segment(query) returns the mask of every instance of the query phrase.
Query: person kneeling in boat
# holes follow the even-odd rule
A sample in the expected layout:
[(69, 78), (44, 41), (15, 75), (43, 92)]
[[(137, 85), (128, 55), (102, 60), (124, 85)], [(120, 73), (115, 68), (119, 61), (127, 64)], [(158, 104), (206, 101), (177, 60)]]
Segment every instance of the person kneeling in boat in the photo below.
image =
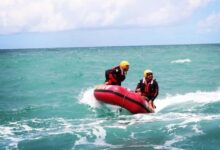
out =
[(139, 93), (142, 96), (149, 102), (152, 107), (152, 108), (156, 108), (155, 104), (154, 106), (154, 101), (155, 99), (158, 95), (159, 91), (159, 87), (157, 82), (154, 78), (153, 80), (153, 72), (150, 70), (145, 70), (144, 72), (144, 76), (137, 85), (136, 90), (135, 88), (135, 92)]
[(111, 69), (106, 70), (105, 72), (105, 76), (106, 80), (105, 81), (105, 85), (117, 85), (121, 86), (121, 82), (123, 82), (125, 80), (127, 72), (129, 69), (129, 62), (127, 61), (121, 61), (119, 65), (119, 66), (114, 67)]

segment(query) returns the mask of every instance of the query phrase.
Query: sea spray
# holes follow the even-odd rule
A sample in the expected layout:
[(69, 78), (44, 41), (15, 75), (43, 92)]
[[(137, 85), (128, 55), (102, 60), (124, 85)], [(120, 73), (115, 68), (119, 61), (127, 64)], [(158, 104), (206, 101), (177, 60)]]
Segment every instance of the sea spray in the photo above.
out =
[(125, 110), (118, 106), (108, 104), (101, 102), (97, 100), (96, 99), (94, 96), (94, 88), (89, 88), (85, 90), (82, 90), (82, 91), (79, 96), (79, 102), (86, 105), (90, 106), (93, 110), (94, 111), (102, 110), (101, 112), (114, 113), (115, 115), (122, 114), (126, 114), (129, 112)]
[(218, 89), (217, 91), (203, 92), (202, 91), (192, 92), (184, 94), (169, 95), (169, 94), (164, 98), (157, 99), (156, 98), (155, 103), (157, 107), (156, 112), (160, 111), (165, 108), (171, 105), (176, 106), (174, 105), (179, 105), (185, 103), (198, 103), (194, 105), (200, 104), (204, 104), (211, 103), (215, 102), (220, 101), (220, 90)]
[(100, 103), (95, 99), (94, 94), (94, 88), (89, 88), (85, 90), (80, 91), (82, 92), (80, 93), (78, 98), (80, 103), (89, 105), (90, 107), (94, 108), (98, 108), (100, 107)]

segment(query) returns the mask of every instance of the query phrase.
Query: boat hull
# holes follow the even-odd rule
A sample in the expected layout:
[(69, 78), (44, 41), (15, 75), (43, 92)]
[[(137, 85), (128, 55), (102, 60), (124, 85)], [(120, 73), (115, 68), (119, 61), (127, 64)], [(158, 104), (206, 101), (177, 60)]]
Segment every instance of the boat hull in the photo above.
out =
[(113, 85), (99, 85), (101, 86), (97, 86), (94, 91), (94, 95), (97, 100), (105, 103), (119, 106), (124, 108), (134, 114), (141, 113), (153, 113), (154, 111), (147, 101), (141, 96), (139, 94), (129, 90), (121, 86)]

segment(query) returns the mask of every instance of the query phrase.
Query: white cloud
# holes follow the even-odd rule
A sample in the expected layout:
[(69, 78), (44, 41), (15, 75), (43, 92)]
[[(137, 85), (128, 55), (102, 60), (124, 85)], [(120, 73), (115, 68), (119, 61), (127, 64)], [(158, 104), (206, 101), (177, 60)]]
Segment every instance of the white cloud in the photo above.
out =
[(2, 0), (0, 3), (0, 34), (7, 34), (21, 32), (39, 32), (58, 31), (71, 29), (90, 28), (109, 28), (138, 27), (161, 26), (176, 23), (188, 17), (198, 8), (208, 3), (211, 0), (156, 0), (158, 1), (152, 0)]
[(213, 13), (203, 20), (198, 23), (198, 32), (203, 33), (219, 32), (220, 32), (220, 12), (216, 13)]

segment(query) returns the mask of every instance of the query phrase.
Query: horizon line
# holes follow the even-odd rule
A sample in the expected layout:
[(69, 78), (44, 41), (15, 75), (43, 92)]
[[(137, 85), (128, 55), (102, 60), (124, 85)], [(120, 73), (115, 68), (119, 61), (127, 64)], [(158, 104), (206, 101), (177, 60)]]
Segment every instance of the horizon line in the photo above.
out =
[(0, 48), (0, 51), (9, 50), (21, 50), (34, 49), (32, 50), (37, 49), (61, 49), (76, 48), (101, 48), (106, 47), (104, 48), (111, 47), (136, 47), (151, 46), (176, 46), (191, 45), (213, 45), (217, 44), (216, 45), (220, 44), (220, 43), (213, 43), (215, 42), (211, 43), (212, 42), (208, 43), (193, 43), (177, 44), (179, 43), (175, 44), (151, 44), (147, 45), (149, 44), (144, 45), (143, 43), (143, 45), (139, 44), (135, 45), (109, 45), (103, 46), (105, 45), (101, 46), (71, 46), (55, 47), (38, 47), (40, 48), (33, 47), (17, 48)]

